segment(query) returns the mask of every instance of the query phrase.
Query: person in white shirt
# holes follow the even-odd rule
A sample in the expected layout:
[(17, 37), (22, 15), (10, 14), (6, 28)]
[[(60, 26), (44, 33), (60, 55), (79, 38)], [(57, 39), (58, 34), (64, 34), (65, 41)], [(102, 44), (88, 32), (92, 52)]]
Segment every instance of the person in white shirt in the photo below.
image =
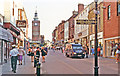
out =
[(17, 47), (16, 49), (16, 45), (12, 45), (12, 50), (10, 52), (11, 60), (11, 64), (12, 70), (15, 74), (16, 72), (17, 59), (19, 54)]
[(22, 46), (20, 46), (18, 52), (19, 50), (19, 57), (18, 55), (19, 65), (22, 65), (22, 61), (23, 57), (22, 59), (23, 55), (25, 55), (25, 53)]

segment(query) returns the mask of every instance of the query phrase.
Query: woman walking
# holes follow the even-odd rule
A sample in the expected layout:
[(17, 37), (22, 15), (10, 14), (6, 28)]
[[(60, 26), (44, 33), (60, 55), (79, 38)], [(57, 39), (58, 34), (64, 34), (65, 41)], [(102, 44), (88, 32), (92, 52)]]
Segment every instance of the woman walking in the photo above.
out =
[(46, 51), (45, 52), (44, 47), (41, 48), (42, 58), (42, 63), (45, 63), (45, 59)]
[(118, 63), (120, 58), (120, 51), (117, 47), (116, 52), (116, 63)]
[(22, 64), (23, 55), (25, 55), (25, 53), (22, 46), (21, 45), (19, 49), (18, 52), (19, 50), (19, 55), (18, 59), (19, 61), (19, 65), (23, 65)]
[(31, 62), (35, 61), (34, 60), (34, 47), (32, 47), (31, 54)]
[(36, 56), (40, 57), (40, 49), (41, 48), (37, 47), (36, 54)]

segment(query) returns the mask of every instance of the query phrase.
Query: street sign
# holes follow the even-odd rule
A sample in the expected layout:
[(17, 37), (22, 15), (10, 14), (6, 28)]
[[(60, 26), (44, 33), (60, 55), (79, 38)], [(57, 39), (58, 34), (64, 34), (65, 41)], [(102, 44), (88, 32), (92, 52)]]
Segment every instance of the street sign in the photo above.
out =
[(81, 24), (86, 25), (95, 24), (95, 20), (76, 20), (76, 24)]

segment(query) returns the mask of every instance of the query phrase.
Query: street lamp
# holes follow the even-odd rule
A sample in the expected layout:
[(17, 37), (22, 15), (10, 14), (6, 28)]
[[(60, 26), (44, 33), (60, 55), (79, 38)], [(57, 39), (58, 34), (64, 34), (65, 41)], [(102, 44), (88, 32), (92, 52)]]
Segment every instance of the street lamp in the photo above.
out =
[[(98, 67), (99, 69), (98, 65), (98, 61), (97, 50), (98, 46), (97, 33), (97, 19), (98, 13), (95, 13), (95, 63), (94, 72), (94, 76), (98, 76)], [(98, 0), (94, 0), (95, 4), (95, 11), (97, 11), (97, 4)]]

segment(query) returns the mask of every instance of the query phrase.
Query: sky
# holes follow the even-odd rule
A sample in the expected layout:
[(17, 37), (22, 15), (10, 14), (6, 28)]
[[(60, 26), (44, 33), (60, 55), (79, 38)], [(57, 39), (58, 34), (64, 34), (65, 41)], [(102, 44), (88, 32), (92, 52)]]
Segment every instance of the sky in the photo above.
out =
[[(86, 6), (95, 0), (15, 0), (14, 1), (18, 2), (22, 2), (23, 4), (24, 9), (25, 9), (28, 20), (29, 26), (29, 38), (32, 38), (32, 22), (36, 8), (37, 5), (37, 7), (38, 17), (40, 21), (40, 34), (45, 36), (45, 40), (49, 40), (52, 41), (52, 33), (56, 26), (58, 26), (58, 25), (62, 20), (66, 20), (70, 18), (72, 15), (72, 11), (78, 11), (78, 5), (79, 3), (83, 3)], [(0, 12), (3, 16), (4, 8), (3, 9), (4, 2), (5, 0), (0, 0)], [(117, 1), (115, 0), (103, 0), (106, 1)], [(9, 0), (9, 1), (13, 1), (13, 0)]]
[(78, 11), (78, 3), (83, 3), (85, 6), (89, 4), (95, 0), (23, 0), (23, 5), (25, 9), (29, 24), (29, 37), (32, 38), (32, 22), (36, 8), (37, 5), (37, 7), (38, 17), (40, 21), (40, 34), (45, 36), (45, 40), (49, 40), (52, 41), (52, 33), (55, 28), (62, 20), (66, 20), (70, 18), (72, 15), (72, 11)]

